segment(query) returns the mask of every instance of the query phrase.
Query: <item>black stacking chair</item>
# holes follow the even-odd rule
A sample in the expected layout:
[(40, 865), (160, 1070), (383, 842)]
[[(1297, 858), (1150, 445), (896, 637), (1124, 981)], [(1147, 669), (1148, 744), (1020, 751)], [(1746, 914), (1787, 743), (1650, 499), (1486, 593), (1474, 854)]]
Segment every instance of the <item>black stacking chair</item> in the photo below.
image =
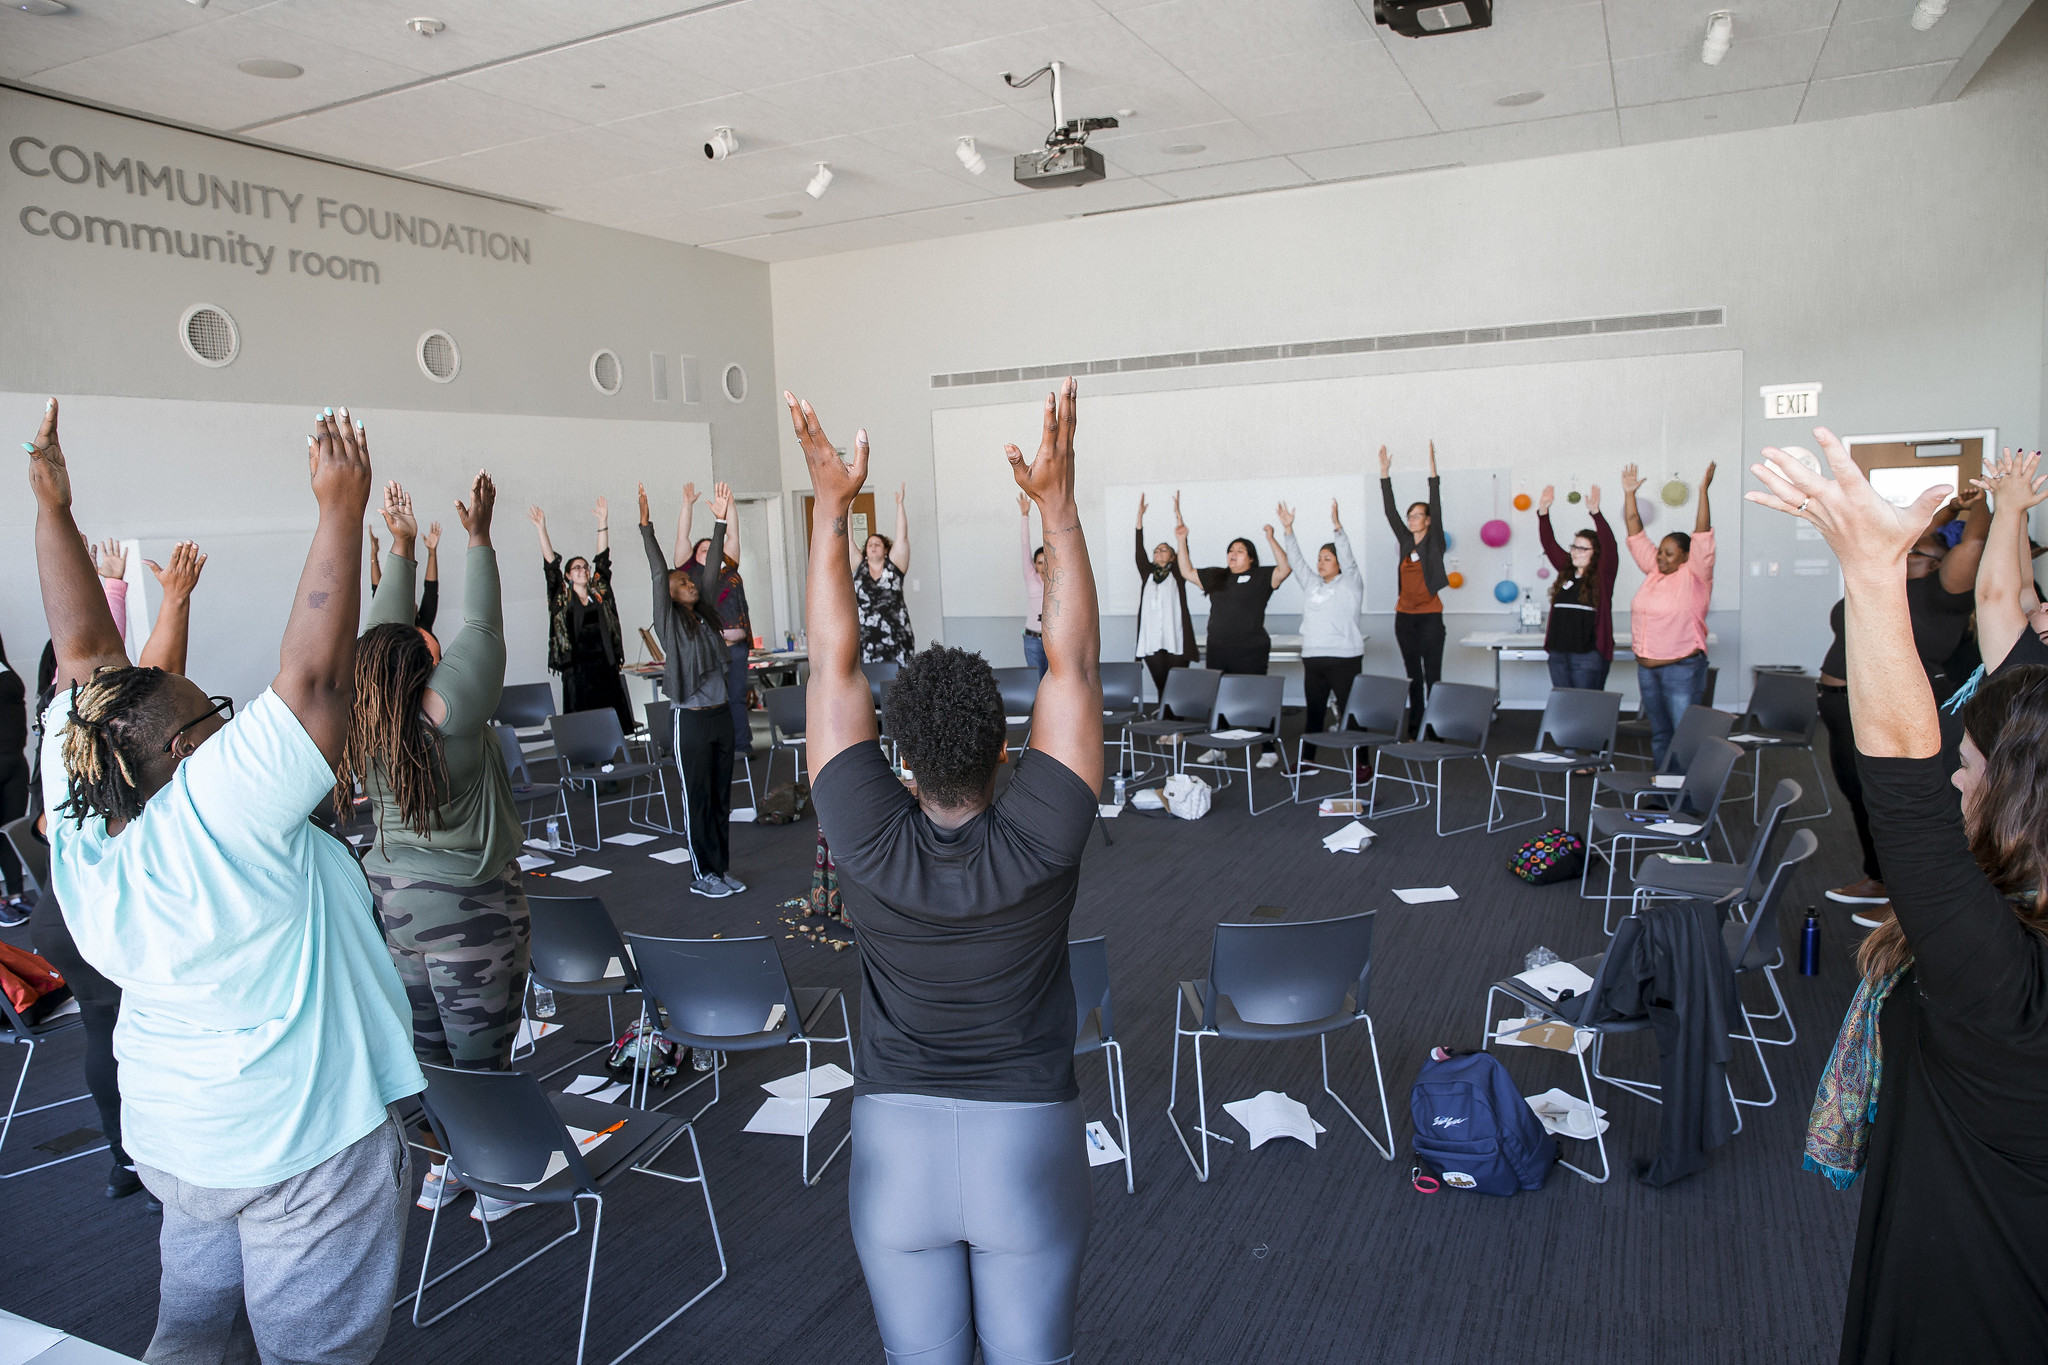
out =
[(1637, 909), (1652, 898), (1687, 898), (1711, 901), (1741, 917), (1744, 906), (1753, 906), (1765, 890), (1765, 862), (1769, 847), (1787, 809), (1801, 798), (1804, 789), (1793, 779), (1781, 779), (1756, 831), (1748, 855), (1742, 862), (1675, 861), (1660, 853), (1645, 857), (1635, 870), (1633, 901)]
[(859, 666), (870, 684), (871, 698), (879, 714), (884, 709), (885, 684), (892, 682), (900, 671), (901, 662), (889, 660), (885, 661), (863, 661)]
[(1105, 743), (1118, 750), (1117, 773), (1132, 774), (1133, 747), (1128, 726), (1144, 718), (1142, 692), (1145, 669), (1143, 664), (1135, 662), (1102, 663), (1099, 667), (1103, 696)]
[(761, 694), (769, 716), (771, 745), (768, 757), (768, 772), (764, 782), (772, 788), (774, 756), (777, 751), (787, 751), (792, 755), (793, 784), (802, 782), (807, 718), (806, 688), (803, 684), (766, 690)]
[(1099, 937), (1069, 942), (1070, 973), (1076, 1001), (1077, 1027), (1074, 1055), (1078, 1057), (1098, 1053), (1104, 1056), (1111, 1115), (1117, 1120), (1126, 1174), (1127, 1194), (1134, 1192), (1133, 1158), (1129, 1133), (1129, 1106), (1121, 1049), (1115, 1030), (1105, 938)]
[(1655, 771), (1609, 769), (1596, 775), (1592, 800), (1597, 803), (1602, 791), (1613, 791), (1623, 805), (1640, 808), (1647, 804), (1668, 805), (1703, 741), (1709, 738), (1727, 739), (1735, 721), (1733, 715), (1704, 705), (1689, 708), (1676, 728), (1663, 766)]
[[(530, 930), (529, 996), (533, 985), (543, 986), (558, 994), (606, 997), (609, 1041), (621, 1034), (614, 1011), (614, 999), (642, 989), (630, 955), (602, 899), (594, 896), (529, 896)], [(613, 1044), (608, 1041), (543, 1074), (543, 1081), (588, 1057), (609, 1049)]]
[[(1641, 713), (1640, 702), (1636, 715), (1618, 725), (1616, 738), (1630, 742), (1634, 747), (1629, 756), (1647, 763), (1652, 755), (1653, 730), (1649, 719)], [(1698, 706), (1712, 708), (1717, 689), (1718, 667), (1710, 666), (1707, 670), (1706, 680)]]
[(1028, 744), (1031, 716), (1041, 677), (1034, 666), (997, 668), (993, 670), (1001, 697), (1008, 734), (1016, 736), (1014, 742), (1005, 741), (1010, 752), (1020, 752)]
[[(809, 1105), (813, 1046), (820, 1043), (843, 1044), (853, 1065), (849, 1017), (840, 988), (792, 988), (772, 938), (765, 936), (711, 939), (662, 938), (635, 934), (626, 936), (643, 982), (643, 999), (659, 1003), (667, 1017), (658, 1032), (680, 1045), (719, 1053), (801, 1046), (804, 1052), (806, 1113)], [(803, 1134), (800, 1172), (805, 1185), (813, 1187), (850, 1139), (850, 1131), (813, 1173), (808, 1163), (809, 1129)], [(719, 1055), (712, 1069), (714, 1096), (692, 1116), (692, 1122), (722, 1098), (722, 1072), (727, 1062)], [(836, 1005), (842, 1032), (835, 1036), (816, 1032)]]
[[(1304, 755), (1309, 748), (1339, 750), (1347, 758), (1341, 770), (1347, 774), (1350, 800), (1358, 800), (1357, 751), (1401, 742), (1405, 733), (1408, 680), (1380, 675), (1360, 674), (1351, 685), (1337, 729), (1304, 734), (1298, 743), (1295, 786), (1297, 802), (1321, 798), (1300, 796), (1301, 781), (1308, 773), (1340, 770), (1334, 765), (1308, 761)], [(1311, 727), (1321, 726), (1325, 717), (1309, 717), (1305, 723)]]
[[(1175, 1041), (1167, 1115), (1200, 1181), (1209, 1179), (1208, 1140), (1235, 1141), (1208, 1129), (1201, 1042), (1206, 1038), (1253, 1042), (1276, 1042), (1314, 1037), (1320, 1043), (1323, 1089), (1388, 1161), (1393, 1160), (1393, 1135), (1368, 995), (1375, 911), (1342, 918), (1304, 923), (1218, 924), (1213, 939), (1209, 977), (1180, 983), (1176, 989)], [(1383, 1143), (1329, 1084), (1328, 1036), (1360, 1022), (1365, 1024), (1387, 1139)], [(1202, 1154), (1198, 1160), (1174, 1112), (1178, 1090), (1179, 1041), (1191, 1037)]]
[[(1706, 740), (1700, 748), (1671, 809), (1664, 811), (1632, 811), (1605, 806), (1590, 809), (1580, 893), (1582, 898), (1603, 900), (1603, 932), (1608, 931), (1609, 915), (1616, 896), (1614, 884), (1621, 861), (1644, 852), (1696, 848), (1707, 854), (1711, 835), (1719, 829), (1725, 847), (1732, 848), (1718, 812), (1730, 775), (1741, 754), (1739, 747), (1727, 740)], [(1608, 863), (1605, 895), (1588, 895), (1591, 862), (1598, 856)], [(1651, 827), (1661, 823), (1673, 828), (1659, 831)]]
[(566, 793), (562, 783), (536, 781), (532, 775), (515, 730), (505, 723), (492, 723), (510, 777), (515, 808), (520, 809), (523, 831), (530, 836), (536, 823), (557, 816), (566, 832), (570, 823)]
[[(1254, 751), (1265, 744), (1272, 743), (1282, 759), (1281, 777), (1288, 782), (1288, 796), (1265, 807), (1266, 811), (1293, 801), (1293, 778), (1285, 770), (1285, 758), (1279, 742), (1285, 679), (1276, 675), (1227, 675), (1222, 675), (1206, 731), (1183, 737), (1183, 750), (1194, 747), (1242, 755), (1248, 812), (1255, 816), (1263, 812), (1256, 806), (1252, 789)], [(1182, 770), (1199, 767), (1217, 773), (1227, 782), (1234, 767), (1227, 762), (1201, 763), (1183, 758)], [(1222, 731), (1245, 730), (1256, 732), (1248, 737), (1230, 737)]]
[[(1209, 669), (1177, 667), (1169, 670), (1158, 713), (1153, 719), (1135, 722), (1126, 728), (1134, 740), (1141, 737), (1153, 741), (1146, 754), (1149, 768), (1152, 761), (1158, 760), (1161, 765), (1160, 777), (1179, 769), (1181, 756), (1178, 750), (1180, 739), (1207, 729), (1223, 674)], [(1156, 746), (1160, 738), (1176, 745), (1176, 752), (1171, 755), (1160, 753)]]
[[(1744, 1033), (1731, 1035), (1751, 1042), (1767, 1085), (1767, 1097), (1757, 1101), (1731, 1096), (1738, 1106), (1769, 1107), (1778, 1099), (1775, 1084), (1762, 1049), (1765, 1044), (1787, 1045), (1797, 1038), (1786, 1001), (1775, 979), (1775, 968), (1782, 963), (1779, 917), (1780, 905), (1793, 869), (1812, 855), (1819, 843), (1813, 831), (1798, 831), (1789, 839), (1785, 855), (1773, 872), (1747, 923), (1732, 917), (1720, 926), (1731, 966), (1738, 979), (1748, 974), (1761, 974), (1774, 998), (1775, 1010), (1770, 1014), (1756, 1014), (1742, 1006)], [(1786, 1039), (1763, 1038), (1757, 1034), (1756, 1023), (1775, 1020), (1783, 1016), (1792, 1034)]]
[[(1433, 730), (1439, 738), (1380, 746), (1369, 796), (1368, 819), (1399, 814), (1436, 804), (1435, 825), (1439, 837), (1481, 827), (1484, 821), (1446, 831), (1442, 826), (1444, 764), (1455, 760), (1472, 759), (1487, 767), (1485, 752), (1497, 694), (1493, 689), (1475, 685), (1441, 682), (1431, 689), (1422, 720), (1421, 732)], [(1408, 787), (1417, 797), (1407, 804), (1381, 811), (1377, 807), (1377, 787), (1382, 779)], [(1386, 772), (1387, 759), (1402, 763), (1401, 775)]]
[(557, 714), (552, 685), (545, 681), (536, 683), (506, 684), (492, 720), (515, 729), (540, 729), (545, 727), (551, 717)]
[[(574, 845), (572, 851), (594, 851), (602, 845), (601, 804), (628, 803), (628, 823), (642, 823), (631, 818), (632, 783), (659, 781), (660, 766), (656, 763), (635, 761), (630, 757), (617, 713), (610, 707), (550, 717), (548, 724), (554, 740), (561, 780), (565, 786), (587, 785), (593, 806), (594, 838), (590, 845)], [(600, 800), (599, 786), (607, 782), (627, 784), (628, 795), (607, 803)], [(647, 826), (668, 834), (676, 831), (665, 827)]]
[[(1576, 772), (1588, 769), (1598, 772), (1612, 767), (1621, 698), (1619, 694), (1598, 689), (1552, 689), (1544, 708), (1535, 750), (1498, 757), (1492, 764), (1488, 833), (1543, 820), (1554, 797), (1543, 788), (1543, 776), (1561, 770), (1565, 779), (1562, 806), (1564, 823), (1570, 823), (1572, 804), (1572, 779)], [(1503, 794), (1525, 794), (1539, 798), (1538, 812), (1525, 820), (1507, 822)], [(1503, 772), (1531, 773), (1535, 780), (1532, 788), (1517, 788), (1503, 783)]]
[[(611, 1361), (618, 1365), (726, 1279), (726, 1260), (696, 1136), (688, 1120), (543, 1090), (538, 1080), (528, 1073), (463, 1070), (426, 1065), (425, 1112), (453, 1172), (481, 1195), (536, 1204), (570, 1205), (574, 1218), (572, 1227), (431, 1317), (421, 1319), (426, 1292), (492, 1250), (490, 1223), (483, 1222), (484, 1247), (429, 1279), (443, 1199), (436, 1197), (411, 1316), (416, 1327), (432, 1326), (579, 1232), (584, 1203), (593, 1206), (592, 1238), (580, 1316), (576, 1363), (584, 1360), (605, 1200), (611, 1186), (629, 1171), (700, 1187), (719, 1267), (718, 1275)], [(680, 1175), (654, 1169), (652, 1163), (687, 1136), (695, 1175)], [(631, 1272), (618, 1277), (635, 1300), (668, 1278)], [(569, 1131), (571, 1126), (597, 1135), (617, 1125), (602, 1141), (582, 1149)]]
[(1761, 760), (1766, 749), (1779, 752), (1801, 750), (1806, 753), (1825, 801), (1822, 812), (1786, 819), (1789, 824), (1823, 818), (1832, 813), (1832, 800), (1812, 742), (1818, 721), (1818, 682), (1813, 676), (1767, 671), (1756, 673), (1748, 711), (1737, 722), (1731, 737), (1751, 759), (1752, 819), (1760, 818), (1761, 796)]
[[(83, 1019), (76, 1006), (55, 1001), (48, 1008), (66, 1011), (46, 1017), (38, 1009), (36, 1022), (31, 1022), (0, 992), (0, 1044), (26, 1047), (21, 1069), (4, 1120), (0, 1120), (0, 1147), (2, 1151), (15, 1118), (93, 1099), (90, 1093), (25, 1109), (18, 1107), (38, 1044), (81, 1027)], [(4, 825), (4, 834), (40, 896), (49, 894), (49, 847), (35, 836), (32, 819), (24, 817)], [(110, 1150), (105, 1143), (0, 1175), (2, 1181)]]

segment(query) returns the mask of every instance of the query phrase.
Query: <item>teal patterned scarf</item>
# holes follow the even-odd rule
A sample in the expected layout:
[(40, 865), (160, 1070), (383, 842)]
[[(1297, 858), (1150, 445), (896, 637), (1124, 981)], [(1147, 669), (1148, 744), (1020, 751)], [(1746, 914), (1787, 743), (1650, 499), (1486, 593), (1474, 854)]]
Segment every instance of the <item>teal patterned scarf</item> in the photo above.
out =
[(1862, 1172), (1878, 1096), (1882, 1064), (1879, 1018), (1882, 1005), (1906, 970), (1904, 966), (1874, 984), (1868, 977), (1860, 982), (1818, 1086), (1811, 1113), (1804, 1150), (1803, 1169), (1823, 1174), (1837, 1189), (1847, 1189)]

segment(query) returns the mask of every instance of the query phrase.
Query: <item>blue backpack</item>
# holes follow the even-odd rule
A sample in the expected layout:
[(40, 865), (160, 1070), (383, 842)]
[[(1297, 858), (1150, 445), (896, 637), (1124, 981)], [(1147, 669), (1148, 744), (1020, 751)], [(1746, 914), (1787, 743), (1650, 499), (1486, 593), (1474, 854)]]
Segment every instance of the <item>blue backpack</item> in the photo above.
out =
[(1414, 1128), (1413, 1149), (1417, 1158), (1438, 1172), (1446, 1186), (1502, 1196), (1541, 1188), (1559, 1152), (1555, 1139), (1546, 1131), (1497, 1059), (1485, 1052), (1446, 1055), (1441, 1048), (1422, 1067), (1410, 1094)]

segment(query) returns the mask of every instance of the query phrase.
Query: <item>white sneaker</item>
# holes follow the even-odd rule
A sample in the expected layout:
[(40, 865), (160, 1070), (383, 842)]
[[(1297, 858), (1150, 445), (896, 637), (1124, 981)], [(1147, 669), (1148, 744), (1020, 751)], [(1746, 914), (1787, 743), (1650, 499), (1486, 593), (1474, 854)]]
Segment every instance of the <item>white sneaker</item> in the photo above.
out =
[(416, 1202), (417, 1207), (430, 1211), (436, 1208), (438, 1198), (443, 1208), (468, 1188), (458, 1175), (448, 1172), (445, 1162), (433, 1165), (423, 1181), (419, 1197)]
[(1222, 762), (1224, 757), (1221, 751), (1213, 749), (1209, 749), (1198, 755), (1192, 761), (1197, 764), (1202, 765), (1218, 764)]
[(1279, 764), (1279, 757), (1277, 753), (1269, 752), (1261, 755), (1256, 764), (1258, 769), (1269, 769)]
[[(1853, 912), (1850, 917), (1853, 924), (1867, 930), (1875, 930), (1881, 927), (1893, 917), (1888, 914), (1880, 914), (1878, 910), (1874, 909), (1868, 912), (1862, 911)], [(1889, 909), (1889, 900), (1880, 904), (1885, 909)]]
[(472, 1220), (494, 1223), (512, 1212), (532, 1206), (530, 1202), (519, 1202), (502, 1200), (479, 1193), (476, 1197), (476, 1202), (469, 1215)]
[(704, 875), (694, 879), (690, 888), (691, 892), (709, 898), (724, 898), (735, 894), (722, 878)]

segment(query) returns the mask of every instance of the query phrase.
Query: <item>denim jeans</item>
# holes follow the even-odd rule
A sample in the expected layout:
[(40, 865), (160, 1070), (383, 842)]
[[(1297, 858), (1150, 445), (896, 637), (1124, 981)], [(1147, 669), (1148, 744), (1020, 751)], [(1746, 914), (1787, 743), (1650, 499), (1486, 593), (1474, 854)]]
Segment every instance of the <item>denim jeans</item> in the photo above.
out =
[(1702, 653), (1658, 667), (1638, 666), (1637, 673), (1640, 713), (1649, 719), (1652, 729), (1652, 763), (1660, 769), (1677, 726), (1687, 709), (1698, 703), (1704, 692), (1708, 663), (1706, 653)]
[(1042, 637), (1027, 633), (1022, 636), (1023, 651), (1027, 666), (1035, 667), (1042, 678), (1049, 667)]
[(1550, 651), (1548, 655), (1548, 671), (1553, 688), (1604, 690), (1610, 664), (1597, 650), (1580, 652)]

